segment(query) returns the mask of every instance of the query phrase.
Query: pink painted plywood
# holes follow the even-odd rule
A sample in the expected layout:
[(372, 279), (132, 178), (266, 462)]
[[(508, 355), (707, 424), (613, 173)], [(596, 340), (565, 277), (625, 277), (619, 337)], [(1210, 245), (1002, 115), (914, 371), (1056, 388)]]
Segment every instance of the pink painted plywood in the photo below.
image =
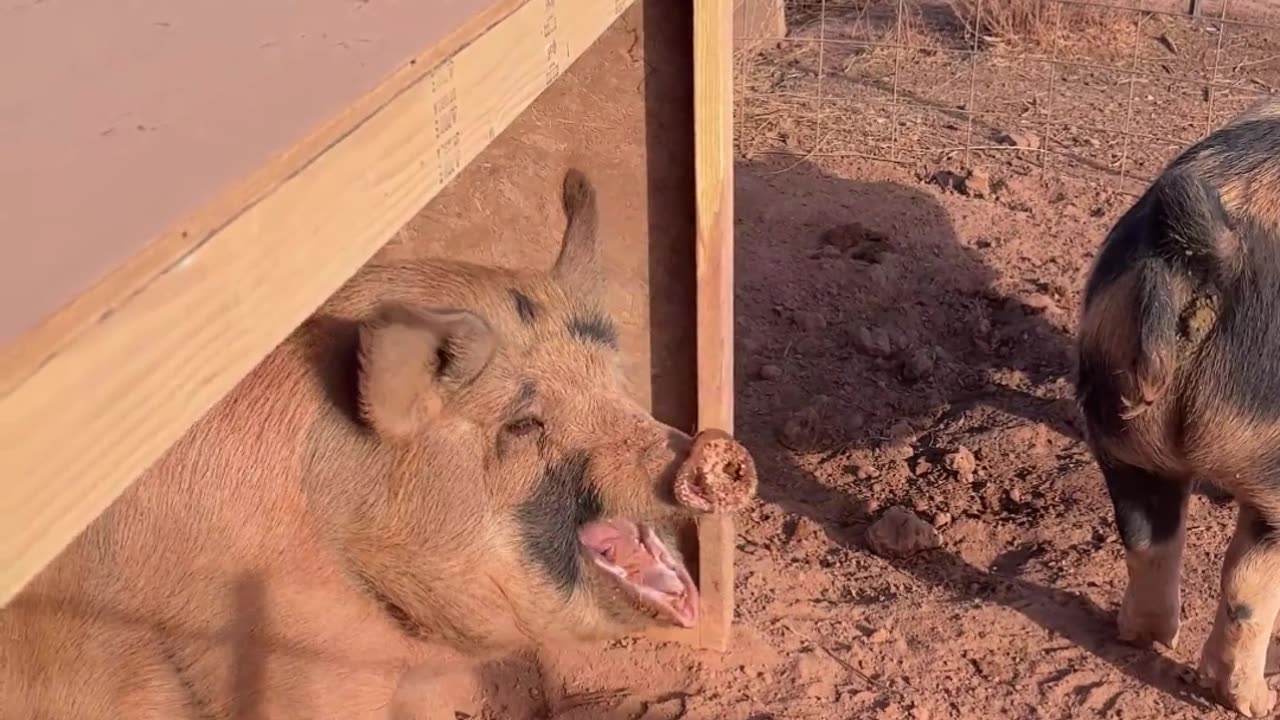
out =
[(397, 69), (493, 4), (491, 0), (0, 0), (0, 342), (8, 343), (34, 327), (198, 208), (290, 147)]

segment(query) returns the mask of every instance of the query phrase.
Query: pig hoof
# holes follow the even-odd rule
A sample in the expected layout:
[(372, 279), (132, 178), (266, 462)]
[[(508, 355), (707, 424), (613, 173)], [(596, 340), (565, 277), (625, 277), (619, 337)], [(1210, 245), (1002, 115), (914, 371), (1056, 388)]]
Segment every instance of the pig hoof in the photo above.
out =
[(1126, 643), (1142, 646), (1158, 643), (1172, 650), (1177, 648), (1180, 632), (1180, 609), (1141, 612), (1134, 609), (1131, 602), (1126, 601), (1122, 606), (1117, 621), (1119, 638)]
[(1199, 674), (1201, 685), (1214, 693), (1225, 706), (1247, 717), (1255, 718), (1267, 715), (1275, 705), (1276, 697), (1261, 673), (1247, 673), (1239, 668), (1232, 669), (1227, 663), (1206, 656), (1201, 659)]
[(1275, 704), (1275, 694), (1267, 685), (1264, 679), (1260, 677), (1254, 682), (1237, 684), (1227, 688), (1218, 688), (1217, 692), (1225, 705), (1246, 717), (1255, 718), (1263, 717), (1270, 713)]
[(753, 459), (748, 451), (723, 431), (711, 429), (697, 433), (688, 457), (677, 472), (674, 490), (677, 501), (686, 507), (705, 512), (733, 511), (747, 505), (755, 495), (758, 481)]

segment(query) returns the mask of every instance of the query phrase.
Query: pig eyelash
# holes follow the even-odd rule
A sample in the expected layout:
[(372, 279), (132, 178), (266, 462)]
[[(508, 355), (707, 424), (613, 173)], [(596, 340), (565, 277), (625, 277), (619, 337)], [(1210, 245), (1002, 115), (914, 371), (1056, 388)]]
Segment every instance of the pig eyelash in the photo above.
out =
[(506, 425), (504, 429), (508, 434), (519, 437), (526, 436), (543, 430), (544, 426), (543, 422), (539, 418), (533, 417), (526, 417), (511, 422)]

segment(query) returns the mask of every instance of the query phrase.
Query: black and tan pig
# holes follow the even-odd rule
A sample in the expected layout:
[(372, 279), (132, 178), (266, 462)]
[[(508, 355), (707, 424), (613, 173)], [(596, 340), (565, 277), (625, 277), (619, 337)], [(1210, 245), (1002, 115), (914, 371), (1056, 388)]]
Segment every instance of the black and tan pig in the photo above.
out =
[(1184, 151), (1114, 225), (1097, 258), (1086, 287), (1078, 348), (1078, 395), (1091, 446), (1109, 490), (1126, 556), (1129, 580), (1118, 618), (1119, 635), (1126, 640), (1174, 645), (1180, 632), (1180, 575), (1189, 494), (1196, 490), (1233, 496), (1239, 507), (1237, 526), (1224, 558), (1216, 620), (1201, 654), (1200, 677), (1229, 706), (1249, 717), (1268, 713), (1275, 699), (1263, 676), (1266, 652), (1280, 605), (1280, 99), (1260, 103)]
[(614, 636), (656, 625), (693, 626), (698, 620), (698, 590), (673, 539), (674, 528), (698, 511), (732, 509), (755, 491), (750, 456), (727, 437), (708, 437), (720, 455), (713, 467), (685, 433), (655, 421), (622, 390), (617, 328), (602, 306), (604, 284), (597, 260), (597, 202), (586, 176), (570, 170), (562, 188), (567, 224), (561, 251), (551, 272), (497, 269), (454, 262), (422, 262), (366, 267), (267, 358), (0, 613), (0, 719), (171, 720), (433, 717), (436, 709), (404, 701), (404, 679), (445, 664), (527, 646)]

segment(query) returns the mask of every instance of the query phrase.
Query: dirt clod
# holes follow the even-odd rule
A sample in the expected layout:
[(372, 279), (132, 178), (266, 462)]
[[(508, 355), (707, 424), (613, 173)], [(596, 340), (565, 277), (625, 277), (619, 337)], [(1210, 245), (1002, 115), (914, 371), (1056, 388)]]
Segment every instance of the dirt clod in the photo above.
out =
[(892, 352), (892, 347), (889, 335), (884, 330), (877, 328), (861, 327), (854, 331), (853, 342), (855, 349), (864, 354), (874, 358), (881, 358), (889, 356)]
[(936, 360), (936, 353), (932, 348), (924, 347), (912, 351), (904, 361), (901, 367), (901, 374), (904, 380), (911, 382), (917, 382), (928, 378), (933, 372)]
[(1040, 145), (1040, 138), (1036, 135), (1028, 131), (1017, 130), (1015, 131), (1007, 131), (1001, 134), (997, 139), (1001, 144), (1024, 149), (1039, 149)]
[(1050, 314), (1056, 314), (1060, 312), (1059, 304), (1050, 296), (1043, 293), (1030, 293), (1022, 298), (1022, 303), (1023, 307), (1028, 309), (1035, 313)]
[(827, 324), (825, 316), (821, 312), (813, 311), (803, 311), (795, 313), (794, 318), (796, 325), (806, 332), (815, 332), (826, 328)]
[(811, 448), (816, 442), (820, 432), (820, 417), (816, 407), (810, 406), (797, 411), (786, 420), (778, 431), (778, 440), (784, 446), (793, 450), (803, 450)]
[(910, 510), (900, 506), (892, 506), (867, 529), (867, 542), (873, 552), (883, 557), (906, 557), (922, 551), (940, 548), (941, 540), (935, 528)]
[(918, 477), (927, 474), (932, 469), (933, 465), (924, 457), (922, 456), (915, 459), (911, 469), (913, 474)]
[(946, 455), (944, 464), (963, 482), (972, 482), (977, 468), (977, 462), (973, 452), (966, 447), (961, 446)]
[(822, 533), (822, 527), (814, 520), (808, 517), (800, 517), (796, 519), (793, 533), (791, 537), (792, 542), (802, 543), (815, 538), (821, 537)]
[(988, 172), (980, 168), (973, 168), (964, 179), (959, 189), (964, 194), (976, 198), (984, 198), (992, 196), (992, 180)]
[(764, 364), (759, 370), (758, 374), (761, 379), (770, 381), (780, 379), (783, 374), (783, 370), (780, 366), (773, 364)]
[(909, 444), (915, 441), (916, 435), (916, 430), (911, 424), (903, 420), (899, 420), (889, 427), (887, 433), (887, 438), (891, 444)]
[(847, 466), (847, 472), (851, 475), (860, 480), (864, 480), (873, 479), (880, 476), (880, 472), (874, 465), (869, 462), (860, 460), (856, 460)]

